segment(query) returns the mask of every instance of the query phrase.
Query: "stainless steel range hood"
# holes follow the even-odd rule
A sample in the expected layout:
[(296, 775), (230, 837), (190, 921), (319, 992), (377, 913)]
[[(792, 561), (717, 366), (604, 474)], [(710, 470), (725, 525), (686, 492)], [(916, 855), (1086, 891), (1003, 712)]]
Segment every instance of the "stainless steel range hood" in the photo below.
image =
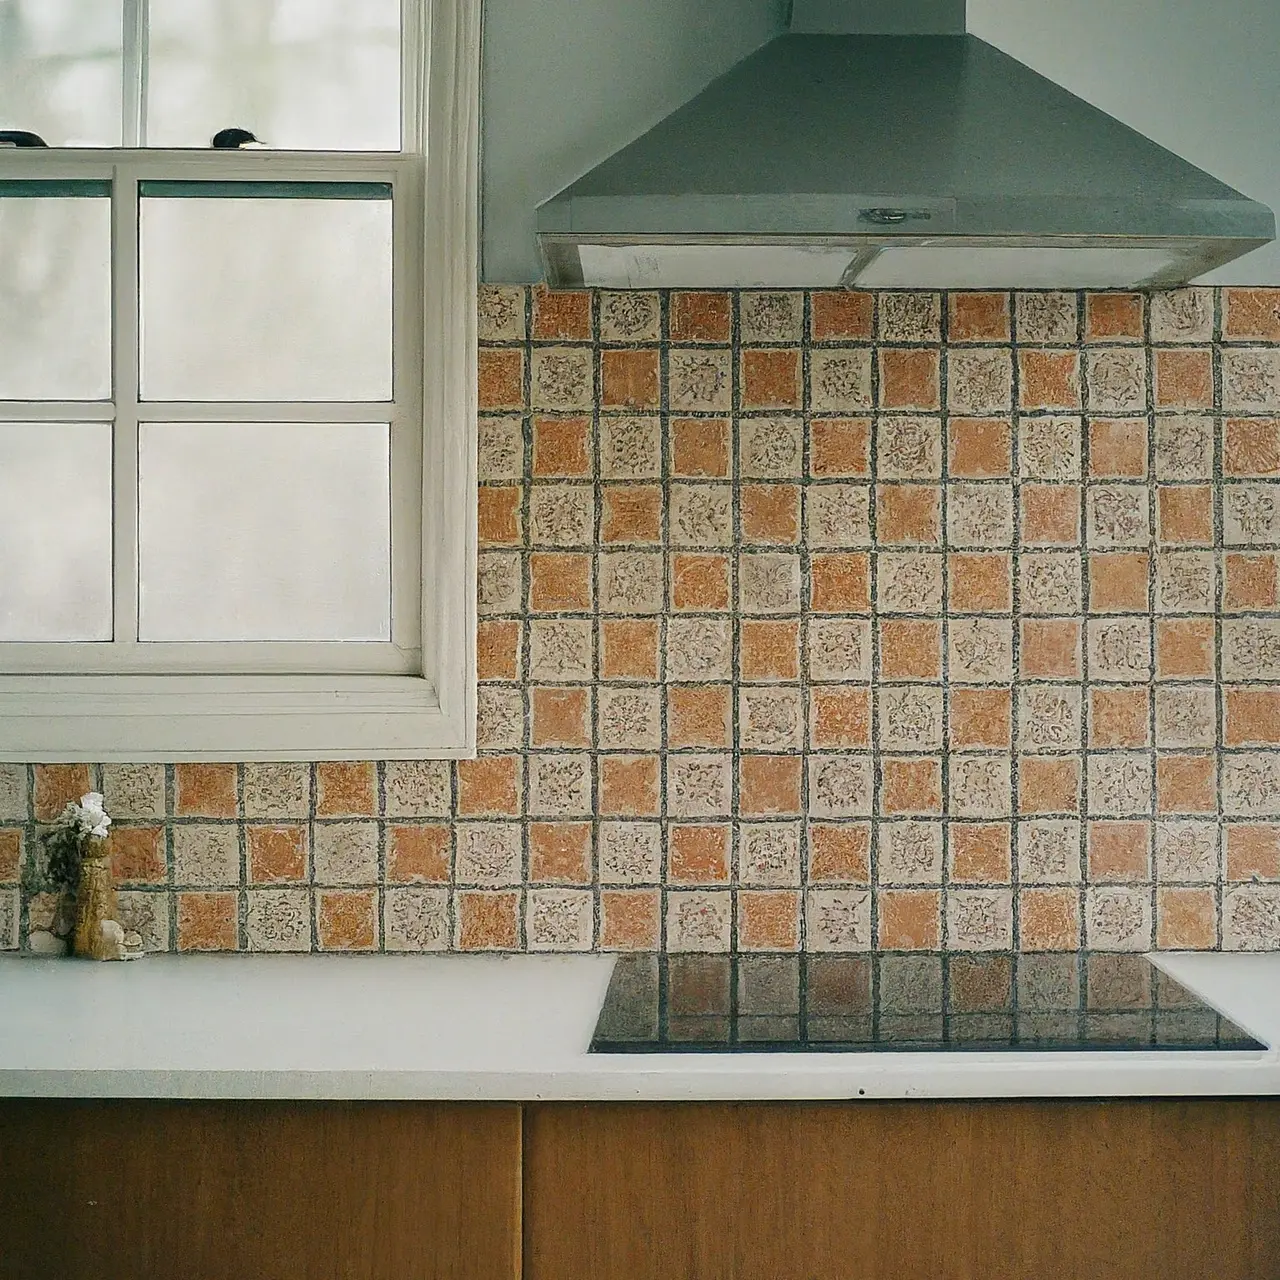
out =
[[(685, 105), (538, 208), (538, 237), (549, 283), (555, 286), (675, 287), (1135, 287), (1183, 283), (1275, 238), (1272, 212), (963, 30), (963, 0), (926, 0), (884, 5), (875, 0), (797, 0), (791, 29), (733, 68)], [(867, 34), (876, 30), (901, 30), (905, 20), (917, 34)]]

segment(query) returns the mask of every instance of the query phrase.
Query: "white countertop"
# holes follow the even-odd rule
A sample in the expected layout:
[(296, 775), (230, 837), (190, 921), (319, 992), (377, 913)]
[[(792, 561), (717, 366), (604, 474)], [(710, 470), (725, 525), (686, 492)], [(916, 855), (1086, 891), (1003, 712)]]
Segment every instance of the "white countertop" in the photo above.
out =
[[(63, 960), (0, 958), (0, 1096), (521, 1100), (729, 1100), (1280, 1094), (1280, 1053), (1200, 1051), (588, 1055), (587, 1048), (614, 961), (609, 956), (154, 956), (126, 965)], [(1160, 966), (1267, 1044), (1280, 1044), (1280, 954), (1214, 954), (1153, 956)]]

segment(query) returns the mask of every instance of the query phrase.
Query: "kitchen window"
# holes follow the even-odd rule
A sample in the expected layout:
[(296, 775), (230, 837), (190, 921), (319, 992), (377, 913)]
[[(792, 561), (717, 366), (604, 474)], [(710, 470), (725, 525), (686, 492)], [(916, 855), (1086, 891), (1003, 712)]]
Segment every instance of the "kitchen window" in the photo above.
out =
[(0, 148), (0, 759), (323, 759), (469, 754), (474, 744), (474, 400), (479, 0), (0, 0), (0, 135), (19, 144)]

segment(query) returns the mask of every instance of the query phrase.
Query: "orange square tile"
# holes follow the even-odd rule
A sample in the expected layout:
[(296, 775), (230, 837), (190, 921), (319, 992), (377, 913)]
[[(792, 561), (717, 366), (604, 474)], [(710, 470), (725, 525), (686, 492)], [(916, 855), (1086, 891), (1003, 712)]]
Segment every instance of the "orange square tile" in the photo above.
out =
[[(306, 879), (307, 828), (301, 825), (254, 825), (245, 826), (248, 881), (253, 884), (298, 882)], [(447, 879), (448, 861), (446, 852), (444, 858), (442, 879)], [(389, 879), (394, 860), (389, 851), (388, 865)], [(447, 850), (447, 828), (440, 827), (445, 836), (445, 846)]]
[(515, 545), (520, 541), (520, 510), (521, 488), (514, 485), (497, 486), (481, 485), (478, 490), (478, 539), (481, 546)]
[(867, 613), (870, 609), (869, 557), (864, 553), (814, 553), (811, 558), (810, 588), (811, 592), (811, 610), (820, 613)]
[(19, 828), (0, 829), (0, 883), (15, 883), (19, 878), (22, 860), (23, 834)]
[(118, 883), (135, 883), (154, 884), (163, 883), (166, 878), (166, 861), (163, 843), (162, 829), (158, 827), (133, 827), (113, 826), (109, 841), (113, 876)]
[(1146, 611), (1148, 606), (1149, 557), (1145, 553), (1123, 552), (1093, 553), (1089, 555), (1089, 607), (1091, 612)]
[(740, 622), (740, 678), (747, 681), (774, 680), (796, 680), (799, 675), (799, 623), (795, 621), (764, 621), (745, 619)]
[(742, 404), (744, 408), (786, 408), (800, 406), (800, 351), (793, 349), (752, 349), (740, 351)]
[(673, 474), (682, 477), (727, 477), (729, 473), (729, 422), (725, 419), (701, 419), (675, 418), (670, 423)]
[(1156, 349), (1154, 371), (1155, 381), (1155, 403), (1160, 408), (1213, 408), (1213, 373), (1212, 352), (1207, 349)]
[(1089, 473), (1093, 478), (1142, 477), (1147, 474), (1148, 442), (1147, 422), (1141, 419), (1091, 419), (1089, 423)]
[(605, 487), (603, 491), (601, 541), (608, 543), (655, 543), (660, 541), (662, 511), (661, 490), (656, 486), (626, 485)]
[(1078, 486), (1046, 484), (1024, 484), (1021, 488), (1021, 540), (1025, 544), (1077, 545), (1080, 540), (1080, 490)]
[(670, 334), (672, 342), (729, 342), (731, 326), (731, 299), (727, 292), (676, 292), (671, 295)]
[(798, 486), (779, 484), (775, 485), (743, 485), (740, 492), (742, 532), (744, 543), (796, 544), (799, 540), (800, 506)]
[(1274, 554), (1228, 554), (1225, 558), (1225, 575), (1224, 608), (1229, 610), (1274, 609), (1278, 603), (1277, 584), (1277, 562)]
[(1011, 723), (1011, 691), (1007, 689), (976, 689), (953, 687), (950, 692), (950, 749), (955, 750), (970, 748), (1006, 748), (1010, 745)]
[(1091, 746), (1097, 748), (1145, 747), (1149, 740), (1150, 697), (1147, 688), (1111, 687), (1094, 686), (1090, 689), (1089, 740)]
[(808, 881), (813, 882), (838, 882), (867, 883), (870, 876), (870, 832), (867, 824), (815, 825), (809, 828), (809, 858)]
[(567, 417), (535, 416), (533, 420), (533, 449), (532, 472), (535, 477), (589, 475), (592, 469), (590, 447), (591, 420), (583, 416)]
[(658, 674), (658, 658), (659, 636), (657, 622), (645, 620), (607, 620), (600, 622), (602, 679), (628, 679), (655, 680)]
[(1217, 808), (1215, 762), (1211, 756), (1158, 755), (1156, 771), (1157, 813), (1202, 813), (1215, 812)]
[(740, 799), (738, 811), (744, 815), (777, 814), (793, 814), (800, 812), (800, 794), (801, 760), (799, 756), (770, 756), (742, 755), (739, 760)]
[(613, 815), (650, 815), (659, 812), (659, 760), (657, 756), (605, 756), (600, 758), (600, 813)]
[(1228, 686), (1225, 691), (1226, 708), (1225, 723), (1225, 745), (1231, 746), (1280, 744), (1280, 688), (1250, 687), (1236, 687)]
[(669, 835), (668, 880), (677, 883), (724, 883), (729, 880), (730, 866), (730, 828), (723, 825), (686, 825), (670, 827)]
[(1092, 341), (1126, 339), (1140, 340), (1143, 336), (1143, 314), (1142, 295), (1135, 293), (1090, 293), (1086, 295), (1086, 317), (1085, 326), (1086, 340)]
[(884, 950), (937, 950), (940, 940), (940, 917), (941, 895), (937, 890), (884, 889), (879, 896), (879, 918), (878, 923), (879, 947)]
[(519, 946), (518, 905), (519, 894), (511, 892), (472, 891), (459, 891), (456, 896), (459, 949), (464, 951), (485, 950), (514, 950)]
[(1010, 311), (1008, 294), (1001, 292), (957, 292), (949, 294), (948, 342), (997, 342), (1008, 341), (1010, 334)]
[(954, 477), (981, 478), (1009, 476), (1011, 467), (1011, 425), (1007, 419), (952, 418), (948, 426), (949, 446), (949, 474)]
[(870, 745), (870, 688), (814, 686), (810, 689), (811, 709), (813, 720), (812, 746), (818, 749), (866, 747)]
[(916, 679), (935, 680), (941, 678), (942, 656), (942, 630), (940, 621), (881, 619), (879, 623), (881, 678), (887, 680)]
[(237, 897), (235, 893), (177, 893), (177, 947), (179, 951), (232, 951), (238, 948)]
[(477, 674), (479, 680), (515, 680), (519, 674), (520, 635), (519, 624), (513, 621), (484, 621), (477, 625)]
[(908, 484), (890, 484), (877, 486), (876, 501), (877, 518), (876, 537), (879, 544), (909, 543), (913, 544), (936, 545), (941, 542), (941, 515), (940, 490), (937, 486)]
[(1224, 474), (1231, 476), (1273, 476), (1280, 472), (1280, 418), (1228, 419), (1224, 429)]
[(480, 410), (521, 409), (524, 404), (524, 352), (518, 349), (494, 349), (481, 347), (478, 352), (478, 406)]
[(949, 828), (952, 866), (950, 875), (952, 880), (982, 883), (1007, 883), (1011, 877), (1011, 836), (1009, 823), (978, 824), (953, 822)]
[[(235, 764), (207, 763), (188, 763), (175, 765), (175, 813), (180, 816), (235, 817), (237, 812), (237, 772)], [(37, 771), (36, 787), (36, 801), (37, 817), (41, 816), (40, 791), (40, 777)]]
[(882, 774), (881, 811), (886, 814), (936, 814), (942, 812), (942, 782), (940, 761), (932, 758), (911, 759), (883, 758), (881, 762)]
[(1025, 619), (1021, 622), (1020, 665), (1023, 678), (1075, 678), (1081, 674), (1082, 664), (1081, 628), (1078, 621), (1066, 620), (1037, 620)]
[(870, 292), (843, 290), (815, 291), (811, 294), (811, 333), (814, 341), (826, 341), (843, 340), (850, 341), (869, 340), (872, 334), (873, 296)]
[(1068, 888), (1028, 889), (1019, 892), (1019, 947), (1025, 951), (1073, 951), (1078, 949), (1080, 940), (1079, 901), (1077, 890)]
[(738, 896), (738, 944), (741, 949), (751, 951), (793, 951), (797, 949), (799, 940), (800, 895), (797, 891), (783, 890), (767, 891), (741, 891)]
[(1234, 824), (1226, 825), (1226, 878), (1233, 881), (1280, 880), (1280, 826)]
[(711, 554), (678, 554), (672, 557), (672, 577), (673, 605), (676, 610), (711, 611), (727, 609), (729, 604), (728, 556)]
[(1217, 912), (1214, 890), (1206, 888), (1161, 887), (1157, 892), (1156, 915), (1156, 946), (1161, 949), (1186, 950), (1215, 948), (1217, 941)]
[(880, 374), (880, 406), (889, 409), (937, 409), (940, 404), (939, 377), (939, 353), (935, 350), (881, 348), (879, 352)]
[(590, 701), (588, 690), (580, 687), (566, 688), (551, 686), (535, 686), (532, 690), (532, 746), (549, 746), (584, 747), (590, 745), (589, 712)]
[(530, 599), (532, 610), (540, 612), (570, 611), (583, 612), (591, 608), (590, 557), (586, 554), (537, 552), (529, 556), (531, 578)]
[(834, 477), (861, 476), (868, 474), (870, 465), (870, 422), (865, 419), (814, 419), (810, 426), (811, 449), (810, 474), (821, 478)]
[(648, 951), (658, 949), (660, 934), (659, 908), (660, 902), (659, 890), (606, 890), (600, 894), (601, 916), (601, 947), (606, 950), (623, 951)]
[(1214, 540), (1213, 519), (1213, 494), (1210, 486), (1180, 485), (1176, 486), (1160, 486), (1157, 491), (1158, 535), (1162, 543), (1212, 545)]
[(728, 746), (731, 734), (731, 705), (730, 688), (726, 685), (708, 685), (704, 686), (672, 686), (667, 691), (667, 739), (669, 747)]
[(88, 764), (35, 764), (34, 816), (38, 822), (49, 822), (60, 815), (67, 803), (79, 800), (81, 796), (90, 791), (90, 777)]
[(450, 861), (450, 829), (446, 824), (431, 824), (390, 826), (387, 833), (387, 880), (398, 883), (422, 882), (429, 883), (447, 883), (449, 879)]
[(1012, 607), (1012, 557), (1005, 553), (987, 553), (965, 552), (950, 554), (948, 558), (948, 590), (949, 610), (954, 613), (981, 612), (1009, 613)]
[(1215, 667), (1214, 641), (1215, 625), (1213, 619), (1162, 619), (1156, 623), (1156, 673), (1158, 679), (1192, 678), (1213, 679)]
[(532, 823), (529, 829), (529, 877), (533, 882), (589, 883), (591, 879), (592, 833), (590, 823)]
[(377, 798), (376, 766), (370, 761), (325, 761), (315, 765), (317, 790), (316, 811), (317, 816), (371, 816), (376, 812)]
[(1024, 756), (1019, 759), (1019, 810), (1020, 814), (1053, 813), (1076, 814), (1079, 810), (1080, 776), (1080, 764), (1078, 759), (1071, 757), (1040, 757)]
[(591, 293), (586, 290), (551, 290), (543, 286), (536, 286), (533, 291), (533, 318), (532, 335), (534, 339), (553, 339), (587, 341), (591, 339)]
[(1018, 354), (1020, 381), (1019, 401), (1023, 408), (1065, 409), (1079, 409), (1081, 400), (1078, 353), (1033, 350), (1021, 350)]
[(1280, 288), (1243, 288), (1235, 287), (1226, 289), (1224, 295), (1224, 309), (1225, 315), (1224, 336), (1229, 339), (1248, 339), (1272, 343), (1280, 342)]
[(458, 816), (470, 816), (492, 814), (515, 814), (519, 811), (517, 791), (517, 756), (484, 756), (476, 758), (456, 761), (458, 784)]
[(601, 405), (608, 408), (658, 408), (660, 404), (659, 350), (653, 349), (607, 350), (601, 351)]
[(1096, 882), (1139, 881), (1150, 879), (1150, 827), (1148, 823), (1135, 821), (1098, 821), (1088, 823), (1087, 840), (1087, 862), (1089, 879)]
[(377, 925), (377, 890), (326, 890), (318, 895), (317, 918), (317, 934), (320, 950), (357, 951), (373, 950), (376, 945)]

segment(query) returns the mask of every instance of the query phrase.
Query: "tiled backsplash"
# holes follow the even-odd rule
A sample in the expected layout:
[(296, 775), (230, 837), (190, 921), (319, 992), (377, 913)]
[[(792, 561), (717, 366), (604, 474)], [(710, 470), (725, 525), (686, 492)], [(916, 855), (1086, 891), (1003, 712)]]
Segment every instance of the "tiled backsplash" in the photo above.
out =
[(39, 891), (35, 825), (92, 782), (114, 812), (123, 910), (154, 946), (189, 949), (622, 949), (719, 950), (1280, 948), (1280, 357), (1280, 290), (1195, 288), (1161, 293), (566, 292), (486, 287), (480, 303), (480, 759), (460, 763), (158, 766), (0, 766), (0, 885), (0, 915), (0, 945), (16, 946), (56, 905)]

